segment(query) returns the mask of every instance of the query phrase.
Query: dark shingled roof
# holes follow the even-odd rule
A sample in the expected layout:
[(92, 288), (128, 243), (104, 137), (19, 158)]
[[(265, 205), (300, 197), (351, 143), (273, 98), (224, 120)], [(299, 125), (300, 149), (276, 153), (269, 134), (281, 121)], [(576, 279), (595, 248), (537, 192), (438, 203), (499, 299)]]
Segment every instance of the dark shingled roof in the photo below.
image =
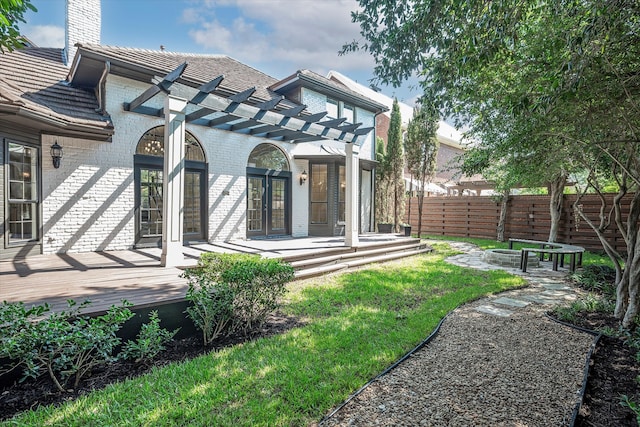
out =
[[(98, 60), (109, 60), (111, 64), (111, 72), (133, 78), (137, 75), (139, 78), (151, 76), (164, 76), (185, 62), (189, 63), (179, 81), (196, 87), (212, 80), (220, 75), (224, 75), (224, 79), (216, 91), (222, 95), (228, 96), (255, 87), (256, 91), (251, 97), (261, 101), (266, 101), (279, 96), (268, 88), (279, 80), (225, 55), (201, 54), (182, 53), (100, 45), (82, 43), (77, 45), (80, 58), (79, 68), (83, 66), (83, 61)], [(74, 76), (72, 81), (77, 80)]]
[(7, 111), (16, 113), (20, 111), (29, 113), (32, 118), (47, 120), (64, 124), (106, 130), (112, 129), (110, 118), (97, 113), (98, 104), (95, 94), (91, 91), (72, 87), (65, 81), (69, 69), (62, 63), (62, 49), (29, 47), (9, 52), (0, 53), (0, 111)]

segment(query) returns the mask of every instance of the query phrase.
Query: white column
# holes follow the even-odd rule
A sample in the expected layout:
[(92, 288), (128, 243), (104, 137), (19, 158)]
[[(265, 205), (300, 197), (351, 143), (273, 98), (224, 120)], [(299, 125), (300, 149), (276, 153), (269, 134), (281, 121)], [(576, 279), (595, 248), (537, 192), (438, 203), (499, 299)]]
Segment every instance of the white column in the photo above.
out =
[(358, 246), (359, 241), (359, 237), (358, 233), (359, 229), (358, 200), (359, 196), (359, 184), (358, 180), (359, 170), (359, 146), (352, 143), (346, 144), (346, 164), (345, 172), (346, 176), (345, 213), (345, 246), (350, 247)]
[(184, 173), (185, 164), (184, 155), (185, 123), (186, 100), (174, 97), (168, 96), (165, 101), (164, 111), (165, 115), (163, 189), (163, 228), (161, 265), (168, 267), (174, 267), (184, 264), (183, 245), (183, 225)]

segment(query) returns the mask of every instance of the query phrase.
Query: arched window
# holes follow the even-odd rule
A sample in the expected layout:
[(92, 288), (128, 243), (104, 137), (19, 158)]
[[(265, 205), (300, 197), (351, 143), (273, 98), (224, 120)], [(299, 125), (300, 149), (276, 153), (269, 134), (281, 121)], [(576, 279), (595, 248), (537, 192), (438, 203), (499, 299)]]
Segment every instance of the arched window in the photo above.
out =
[[(164, 157), (164, 126), (158, 126), (147, 131), (140, 139), (136, 150), (136, 154), (142, 155)], [(187, 131), (185, 134), (185, 160), (192, 161), (205, 162), (205, 156), (202, 148), (194, 136)]]
[(283, 152), (275, 146), (270, 144), (260, 144), (252, 151), (249, 157), (248, 166), (251, 167), (281, 171), (289, 171), (289, 164), (287, 159)]

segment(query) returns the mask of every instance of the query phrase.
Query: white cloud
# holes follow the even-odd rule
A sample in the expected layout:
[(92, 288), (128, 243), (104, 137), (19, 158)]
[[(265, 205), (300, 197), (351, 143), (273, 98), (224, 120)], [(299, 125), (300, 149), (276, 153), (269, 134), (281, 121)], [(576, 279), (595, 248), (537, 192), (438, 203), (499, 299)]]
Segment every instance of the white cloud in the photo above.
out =
[[(185, 21), (197, 23), (196, 27), (189, 34), (196, 43), (211, 51), (227, 54), (247, 63), (258, 65), (267, 72), (278, 63), (279, 67), (293, 71), (304, 68), (310, 69), (322, 74), (331, 69), (339, 69), (346, 72), (366, 70), (370, 74), (374, 64), (372, 58), (365, 53), (356, 53), (338, 57), (338, 52), (344, 43), (360, 37), (358, 25), (351, 22), (350, 12), (358, 7), (356, 0), (242, 0), (215, 2), (204, 0), (198, 7), (184, 12), (182, 17)], [(235, 9), (238, 17), (227, 22), (222, 21), (230, 11), (230, 7)], [(275, 77), (285, 77), (277, 73)]]
[(65, 44), (65, 31), (63, 27), (51, 25), (41, 25), (31, 26), (25, 25), (22, 32), (32, 42), (39, 47), (47, 47), (62, 48)]

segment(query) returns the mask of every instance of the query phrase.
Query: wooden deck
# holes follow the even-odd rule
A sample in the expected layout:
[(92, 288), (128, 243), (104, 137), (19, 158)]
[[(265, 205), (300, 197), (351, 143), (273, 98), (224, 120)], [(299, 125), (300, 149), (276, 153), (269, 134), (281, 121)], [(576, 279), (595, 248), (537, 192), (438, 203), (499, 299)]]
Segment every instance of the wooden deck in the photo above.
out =
[(126, 299), (135, 305), (140, 306), (184, 298), (186, 290), (186, 280), (180, 277), (182, 270), (175, 268), (164, 268), (160, 266), (159, 257), (152, 253), (133, 251), (114, 251), (77, 254), (35, 256), (22, 261), (0, 262), (0, 300), (13, 302), (22, 301), (27, 305), (49, 303), (53, 310), (65, 309), (67, 299), (73, 299), (78, 302), (89, 300), (93, 303), (86, 311), (102, 311), (114, 304), (119, 305), (122, 299)]
[[(125, 251), (114, 251), (73, 254), (40, 255), (21, 260), (0, 262), (0, 301), (16, 302), (21, 301), (29, 306), (46, 302), (55, 310), (61, 310), (67, 307), (66, 301), (71, 298), (78, 302), (89, 300), (93, 303), (85, 312), (101, 312), (125, 299), (137, 306), (153, 305), (183, 299), (187, 289), (186, 280), (180, 277), (183, 270), (178, 268), (165, 268), (160, 266), (160, 249), (154, 248)], [(308, 256), (320, 256), (322, 252), (344, 246), (344, 238), (320, 238), (257, 240), (230, 242), (217, 245), (205, 244), (184, 247), (185, 267), (194, 265), (202, 252), (233, 252), (258, 253), (269, 257)], [(360, 247), (395, 239), (396, 235), (373, 235), (362, 238)]]

